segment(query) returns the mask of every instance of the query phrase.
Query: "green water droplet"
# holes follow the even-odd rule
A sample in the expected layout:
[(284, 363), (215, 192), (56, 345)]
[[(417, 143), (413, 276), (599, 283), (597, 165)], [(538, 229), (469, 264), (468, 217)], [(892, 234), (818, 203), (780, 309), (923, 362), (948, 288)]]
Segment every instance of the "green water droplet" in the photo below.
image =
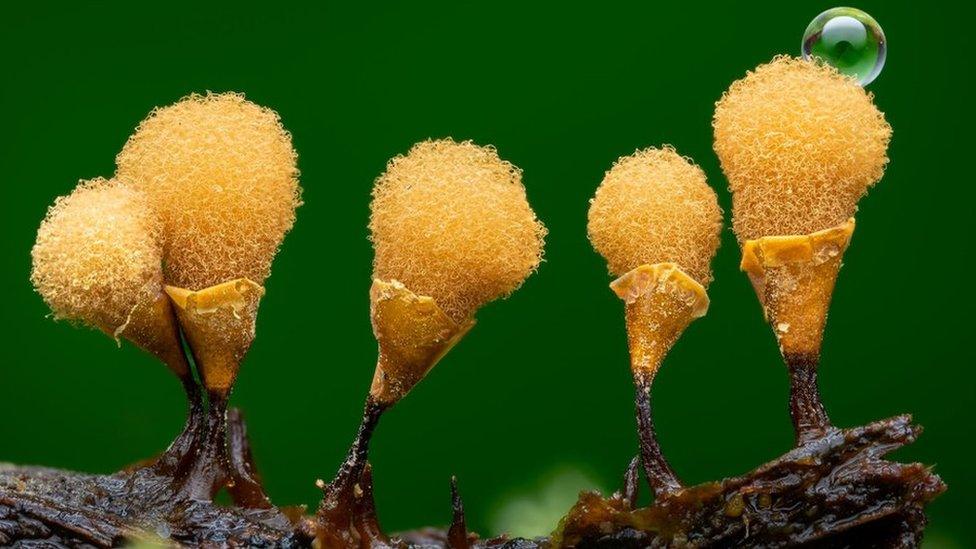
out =
[(802, 44), (802, 54), (804, 59), (817, 58), (835, 67), (844, 74), (854, 76), (863, 87), (873, 81), (880, 73), (884, 65), (886, 56), (886, 41), (882, 28), (870, 15), (856, 8), (838, 7), (825, 11), (816, 17), (808, 26), (804, 34)]

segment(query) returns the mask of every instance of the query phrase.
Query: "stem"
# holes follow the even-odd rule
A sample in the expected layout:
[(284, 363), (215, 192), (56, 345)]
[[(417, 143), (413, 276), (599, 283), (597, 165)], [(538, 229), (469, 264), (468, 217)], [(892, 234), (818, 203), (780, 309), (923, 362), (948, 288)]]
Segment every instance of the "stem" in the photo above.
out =
[(818, 357), (809, 355), (787, 354), (783, 356), (788, 368), (791, 386), (790, 391), (790, 413), (795, 432), (797, 446), (822, 435), (832, 426), (821, 400), (817, 384), (817, 377)]
[(226, 484), (228, 476), (227, 439), (226, 441), (227, 426), (226, 415), (229, 396), (226, 391), (208, 391), (209, 406), (206, 435), (193, 463), (183, 486), (183, 492), (191, 499), (210, 501), (215, 494)]
[(377, 402), (371, 397), (367, 397), (364, 407), (363, 415), (359, 429), (344, 461), (330, 486), (330, 490), (337, 492), (342, 491), (358, 481), (362, 474), (368, 460), (368, 450), (371, 437), (386, 406)]
[[(362, 420), (357, 434), (344, 461), (332, 482), (327, 485), (322, 485), (323, 495), (317, 514), (314, 536), (321, 547), (355, 547), (360, 545), (356, 533), (358, 520), (369, 531), (376, 520), (362, 522), (362, 514), (372, 514), (373, 510), (371, 479), (368, 470), (368, 447), (373, 432), (386, 406), (378, 403), (368, 395), (364, 408)], [(356, 484), (360, 485), (360, 494), (356, 494)], [(364, 489), (361, 484), (367, 482), (371, 485)]]
[(154, 471), (163, 476), (176, 476), (187, 468), (192, 461), (193, 455), (196, 450), (198, 437), (203, 427), (205, 419), (202, 393), (199, 386), (190, 373), (179, 377), (188, 402), (187, 417), (182, 431), (152, 466)]
[(682, 485), (663, 455), (657, 440), (652, 418), (650, 390), (653, 377), (639, 374), (635, 374), (635, 384), (636, 388), (635, 399), (637, 421), (641, 455), (645, 473), (656, 499), (681, 489)]
[(376, 547), (390, 547), (389, 540), (383, 533), (378, 521), (375, 506), (371, 466), (367, 463), (363, 469), (362, 474), (358, 482), (362, 493), (354, 505), (353, 518), (354, 527), (360, 534), (363, 540), (371, 540), (369, 544), (365, 543), (361, 546)]

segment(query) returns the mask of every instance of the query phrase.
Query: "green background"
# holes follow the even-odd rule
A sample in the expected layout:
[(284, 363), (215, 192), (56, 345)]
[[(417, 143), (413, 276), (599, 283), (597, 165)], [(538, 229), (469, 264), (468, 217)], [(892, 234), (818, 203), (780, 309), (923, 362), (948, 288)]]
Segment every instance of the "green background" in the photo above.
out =
[[(299, 151), (305, 202), (274, 266), (252, 350), (244, 366), (232, 401), (246, 410), (259, 466), (276, 503), (316, 503), (315, 478), (331, 478), (355, 431), (376, 354), (368, 319), (371, 250), (366, 235), (370, 186), (389, 158), (425, 138), (447, 136), (496, 145), (502, 156), (522, 167), (530, 201), (550, 230), (544, 265), (511, 299), (483, 308), (478, 326), (411, 395), (382, 419), (372, 453), (380, 518), (389, 531), (449, 521), (449, 475), (458, 474), (472, 526), (482, 531), (510, 527), (525, 533), (552, 525), (520, 525), (586, 484), (613, 490), (636, 446), (621, 304), (611, 292), (604, 262), (592, 251), (584, 233), (588, 200), (613, 160), (640, 147), (670, 143), (702, 165), (727, 212), (730, 198), (711, 145), (712, 105), (731, 82), (777, 53), (797, 53), (806, 23), (831, 4), (820, 2), (679, 2), (588, 3), (470, 2), (246, 6), (239, 4), (39, 7), (36, 2), (5, 6), (0, 14), (2, 206), (0, 376), (0, 459), (107, 473), (163, 449), (181, 425), (184, 411), (180, 387), (165, 369), (130, 345), (119, 350), (101, 334), (52, 321), (29, 283), (30, 250), (38, 223), (55, 196), (68, 193), (78, 179), (112, 174), (114, 155), (146, 112), (195, 90), (237, 90), (280, 113)], [(951, 489), (931, 507), (931, 546), (975, 545), (972, 471), (974, 384), (972, 260), (972, 47), (967, 13), (945, 4), (877, 1), (858, 4), (881, 23), (891, 44), (887, 68), (870, 88), (894, 129), (888, 172), (861, 205), (857, 231), (833, 300), (821, 371), (824, 400), (836, 424), (852, 425), (909, 411), (927, 428), (922, 439), (896, 456), (934, 464)], [(730, 229), (716, 258), (710, 315), (690, 327), (665, 364), (655, 384), (656, 414), (662, 446), (680, 476), (690, 484), (744, 472), (790, 448), (786, 372), (745, 275)]]

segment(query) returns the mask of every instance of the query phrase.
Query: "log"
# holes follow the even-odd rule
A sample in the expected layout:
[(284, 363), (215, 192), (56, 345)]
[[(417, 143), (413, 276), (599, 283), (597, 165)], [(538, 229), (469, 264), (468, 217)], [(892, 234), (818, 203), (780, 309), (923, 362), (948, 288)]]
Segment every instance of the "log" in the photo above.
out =
[(241, 414), (233, 410), (228, 416), (231, 477), (247, 479), (246, 490), (229, 490), (236, 505), (228, 507), (188, 497), (180, 487), (187, 479), (161, 473), (149, 464), (110, 475), (97, 475), (40, 467), (0, 466), (0, 546), (111, 547), (137, 541), (154, 541), (189, 547), (311, 547), (314, 541), (339, 540), (352, 547), (548, 548), (553, 547), (781, 547), (799, 545), (814, 547), (918, 547), (926, 522), (924, 507), (946, 489), (940, 478), (924, 465), (896, 463), (883, 458), (886, 454), (915, 440), (921, 431), (907, 414), (849, 429), (834, 428), (745, 475), (680, 489), (643, 508), (636, 508), (639, 460), (635, 459), (625, 473), (624, 488), (608, 497), (585, 491), (548, 539), (482, 538), (466, 529), (463, 508), (456, 484), (452, 485), (453, 522), (449, 528), (424, 528), (395, 535), (384, 534), (376, 518), (369, 466), (352, 489), (346, 525), (339, 526), (301, 508), (268, 506), (253, 463)]

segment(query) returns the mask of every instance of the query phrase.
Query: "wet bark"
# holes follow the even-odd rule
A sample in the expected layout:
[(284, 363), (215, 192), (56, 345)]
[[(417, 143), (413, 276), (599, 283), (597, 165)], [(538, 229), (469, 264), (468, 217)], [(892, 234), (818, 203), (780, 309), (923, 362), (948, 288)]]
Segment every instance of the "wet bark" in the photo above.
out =
[(915, 440), (921, 430), (905, 415), (846, 430), (833, 428), (744, 476), (684, 488), (662, 495), (649, 507), (636, 508), (638, 461), (631, 462), (622, 491), (607, 497), (585, 492), (549, 538), (530, 540), (504, 537), (480, 538), (466, 529), (460, 495), (452, 489), (453, 524), (446, 529), (426, 528), (397, 535), (385, 535), (377, 521), (368, 464), (341, 512), (350, 519), (343, 525), (323, 520), (319, 514), (306, 515), (304, 509), (271, 507), (259, 484), (239, 412), (228, 413), (229, 475), (241, 489), (230, 490), (236, 506), (224, 507), (187, 495), (187, 479), (175, 479), (151, 464), (112, 475), (93, 475), (39, 467), (0, 467), (0, 545), (27, 546), (40, 541), (50, 547), (107, 547), (147, 539), (188, 546), (310, 547), (317, 537), (320, 545), (355, 547), (505, 547), (509, 548), (584, 547), (674, 547), (803, 546), (912, 547), (919, 544), (926, 521), (923, 507), (945, 490), (945, 485), (927, 466), (886, 461), (883, 455)]

